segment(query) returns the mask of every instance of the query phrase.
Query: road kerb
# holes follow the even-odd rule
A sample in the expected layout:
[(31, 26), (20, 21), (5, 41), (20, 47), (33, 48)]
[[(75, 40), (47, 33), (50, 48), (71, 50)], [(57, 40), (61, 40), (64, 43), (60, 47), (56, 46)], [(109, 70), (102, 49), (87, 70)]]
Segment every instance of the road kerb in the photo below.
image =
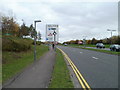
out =
[(87, 90), (91, 90), (90, 86), (89, 85), (86, 80), (85, 80), (80, 72), (71, 60), (65, 52), (59, 48), (58, 48), (63, 54), (69, 63), (75, 74), (80, 84), (84, 90), (89, 89)]

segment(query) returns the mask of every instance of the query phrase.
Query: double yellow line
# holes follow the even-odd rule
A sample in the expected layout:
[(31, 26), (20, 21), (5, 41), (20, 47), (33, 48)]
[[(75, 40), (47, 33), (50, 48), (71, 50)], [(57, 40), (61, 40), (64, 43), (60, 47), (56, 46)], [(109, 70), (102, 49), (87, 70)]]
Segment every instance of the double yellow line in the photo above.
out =
[(84, 90), (91, 90), (90, 86), (88, 84), (84, 78), (83, 77), (79, 70), (77, 68), (68, 56), (64, 51), (59, 48), (58, 48), (63, 54), (69, 63), (73, 70), (79, 82)]

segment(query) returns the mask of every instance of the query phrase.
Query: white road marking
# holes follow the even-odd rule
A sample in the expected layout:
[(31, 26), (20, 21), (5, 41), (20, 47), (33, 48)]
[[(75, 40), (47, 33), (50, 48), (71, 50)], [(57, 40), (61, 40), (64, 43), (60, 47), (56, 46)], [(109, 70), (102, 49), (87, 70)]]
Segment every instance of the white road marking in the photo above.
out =
[(82, 53), (84, 52), (79, 52)]
[(97, 59), (99, 58), (93, 57), (91, 58)]

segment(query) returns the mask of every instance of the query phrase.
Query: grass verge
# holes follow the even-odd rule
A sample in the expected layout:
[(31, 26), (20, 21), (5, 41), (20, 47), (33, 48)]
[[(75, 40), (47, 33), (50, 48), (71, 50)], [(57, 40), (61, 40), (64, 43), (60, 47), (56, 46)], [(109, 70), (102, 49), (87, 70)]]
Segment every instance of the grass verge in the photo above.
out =
[(49, 88), (74, 88), (73, 84), (70, 77), (69, 71), (67, 67), (66, 63), (64, 59), (64, 57), (61, 52), (57, 49), (56, 53), (57, 51), (56, 61), (54, 69), (52, 76), (52, 80), (49, 86)]
[[(86, 44), (85, 46), (88, 47), (96, 47), (96, 45), (94, 44)], [(74, 44), (70, 44), (67, 46), (78, 46), (85, 47), (83, 46), (85, 45)], [(105, 44), (105, 48), (109, 48), (110, 46), (110, 44)]]
[[(12, 77), (21, 71), (26, 67), (33, 62), (34, 59), (33, 54), (33, 48), (34, 48), (32, 45), (32, 49), (27, 51), (21, 52), (4, 52), (2, 53), (2, 57), (4, 60), (5, 61), (1, 63), (3, 63), (2, 66), (2, 80), (3, 84), (4, 82)], [(41, 56), (48, 51), (48, 47), (43, 45), (38, 46), (36, 47), (37, 53), (37, 59), (41, 58), (39, 57)]]
[(118, 55), (120, 55), (120, 52), (111, 51), (100, 49), (87, 48), (86, 46), (86, 48), (82, 47), (74, 46), (69, 46), (72, 47), (79, 48), (89, 50), (101, 52), (109, 54)]
[[(86, 47), (97, 47), (94, 45), (90, 45), (92, 44), (86, 45), (85, 44), (86, 48), (84, 48), (84, 45), (72, 44), (68, 44), (68, 47), (80, 48), (83, 49), (96, 51), (105, 53), (110, 54), (116, 55), (120, 55), (120, 52), (111, 51), (107, 50), (100, 49), (88, 48)], [(109, 48), (111, 46), (109, 45), (105, 45), (106, 48)]]
[(97, 51), (110, 54), (116, 55), (120, 55), (120, 52), (111, 51), (98, 49), (86, 48), (81, 48), (84, 49), (90, 50)]

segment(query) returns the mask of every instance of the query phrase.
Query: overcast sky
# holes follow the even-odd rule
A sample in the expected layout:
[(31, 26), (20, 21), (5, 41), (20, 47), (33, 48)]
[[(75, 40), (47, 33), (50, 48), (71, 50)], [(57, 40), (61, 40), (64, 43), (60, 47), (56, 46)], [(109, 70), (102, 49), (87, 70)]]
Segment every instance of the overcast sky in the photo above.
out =
[(113, 35), (117, 35), (118, 33), (118, 3), (117, 1), (119, 0), (100, 0), (102, 1), (94, 0), (2, 0), (0, 3), (0, 13), (3, 13), (7, 15), (11, 15), (16, 17), (17, 22), (21, 25), (22, 23), (22, 18), (26, 24), (27, 25), (33, 24), (34, 19), (35, 20), (39, 20), (43, 21), (41, 23), (37, 23), (37, 31), (40, 31), (42, 35), (42, 40), (45, 40), (45, 25), (48, 24), (58, 24), (59, 26), (59, 41), (62, 42), (69, 40), (83, 39), (85, 35), (86, 37), (86, 39), (92, 39), (93, 37), (97, 39), (106, 38), (106, 37), (110, 37), (111, 33), (106, 30), (108, 29), (112, 29), (117, 30), (116, 32), (113, 32)]

